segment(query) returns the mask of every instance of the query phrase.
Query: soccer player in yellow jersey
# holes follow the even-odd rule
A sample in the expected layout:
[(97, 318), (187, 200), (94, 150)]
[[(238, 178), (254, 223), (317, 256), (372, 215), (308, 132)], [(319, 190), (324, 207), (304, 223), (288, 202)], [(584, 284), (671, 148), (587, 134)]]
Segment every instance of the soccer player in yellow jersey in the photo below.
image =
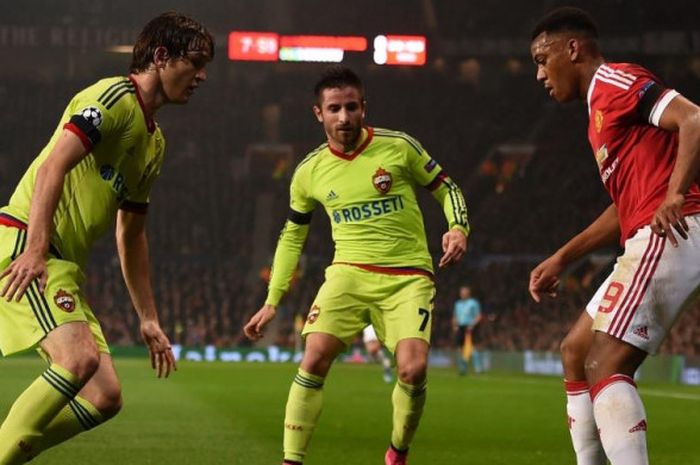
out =
[(460, 260), (466, 250), (469, 231), (466, 206), (460, 190), (416, 140), (401, 132), (364, 126), (366, 104), (362, 82), (355, 73), (345, 67), (331, 67), (316, 84), (314, 113), (324, 128), (328, 141), (313, 151), (298, 165), (291, 182), (290, 197), (291, 210), (276, 249), (267, 299), (262, 307), (244, 327), (245, 334), (253, 340), (260, 339), (265, 326), (275, 315), (280, 299), (287, 290), (306, 238), (312, 211), (320, 203), (329, 217), (336, 249), (333, 264), (326, 269), (326, 278), (309, 312), (303, 333), (306, 339), (306, 349), (298, 372), (290, 389), (284, 424), (284, 465), (302, 464), (322, 406), (322, 388), (332, 362), (367, 324), (372, 324), (381, 341), (395, 356), (398, 369), (398, 380), (392, 396), (394, 410), (391, 443), (385, 455), (386, 465), (406, 464), (409, 446), (419, 423), (426, 397), (426, 378), (433, 302), (435, 291), (432, 260), (428, 250), (422, 217), (415, 194), (416, 186), (428, 188), (443, 208), (449, 227), (442, 240), (443, 255), (438, 265), (443, 267)]
[(103, 333), (80, 289), (84, 280), (83, 269), (92, 242), (116, 221), (116, 239), (123, 275), (140, 320), (142, 336), (150, 352), (152, 364), (159, 377), (166, 376), (176, 367), (168, 338), (160, 327), (150, 280), (149, 260), (145, 223), (150, 187), (160, 172), (164, 151), (164, 139), (152, 117), (163, 104), (185, 104), (206, 76), (205, 65), (214, 57), (213, 37), (201, 24), (181, 14), (165, 13), (149, 21), (136, 40), (129, 76), (104, 79), (78, 93), (69, 103), (49, 143), (29, 167), (7, 205), (0, 210), (0, 350), (5, 356), (36, 348), (51, 365), (18, 397), (0, 428), (0, 465), (22, 464), (48, 448), (96, 426), (117, 414), (122, 404), (121, 389)]

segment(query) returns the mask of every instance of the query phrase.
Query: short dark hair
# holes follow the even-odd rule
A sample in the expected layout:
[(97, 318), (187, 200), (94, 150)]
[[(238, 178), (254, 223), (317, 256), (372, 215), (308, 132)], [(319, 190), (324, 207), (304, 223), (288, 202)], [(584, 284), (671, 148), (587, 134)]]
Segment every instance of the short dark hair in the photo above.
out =
[(317, 82), (314, 87), (314, 94), (316, 98), (316, 101), (320, 103), (320, 97), (325, 89), (348, 87), (348, 86), (353, 87), (358, 89), (362, 98), (364, 99), (364, 86), (361, 80), (357, 74), (349, 68), (343, 66), (337, 65), (326, 68)]
[(215, 46), (213, 36), (201, 23), (185, 15), (174, 12), (165, 12), (149, 21), (144, 27), (137, 39), (133, 49), (132, 60), (129, 72), (136, 73), (146, 71), (153, 62), (153, 55), (156, 49), (161, 46), (166, 48), (170, 57), (174, 58), (183, 57), (189, 51), (207, 51), (213, 59)]
[(595, 23), (590, 15), (583, 10), (575, 7), (565, 6), (554, 9), (551, 11), (540, 20), (534, 28), (532, 33), (531, 40), (533, 40), (543, 32), (560, 32), (567, 31), (579, 33), (587, 37), (597, 39), (598, 37), (598, 31)]

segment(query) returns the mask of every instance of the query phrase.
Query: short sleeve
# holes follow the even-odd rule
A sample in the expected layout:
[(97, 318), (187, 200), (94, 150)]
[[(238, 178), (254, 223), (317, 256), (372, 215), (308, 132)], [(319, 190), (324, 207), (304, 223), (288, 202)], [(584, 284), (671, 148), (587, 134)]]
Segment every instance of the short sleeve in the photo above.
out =
[(118, 105), (124, 95), (136, 92), (133, 84), (128, 78), (111, 85), (105, 89), (98, 91), (87, 89), (75, 96), (69, 105), (70, 111), (68, 120), (63, 128), (74, 133), (80, 138), (87, 150), (91, 150), (104, 139), (124, 131), (132, 118), (130, 105)]
[(651, 72), (641, 67), (631, 65), (623, 69), (607, 69), (599, 71), (598, 79), (605, 83), (609, 106), (612, 112), (607, 113), (615, 116), (626, 124), (633, 123), (645, 123), (658, 126), (661, 115), (670, 102), (678, 93), (674, 90), (668, 88), (655, 76)]

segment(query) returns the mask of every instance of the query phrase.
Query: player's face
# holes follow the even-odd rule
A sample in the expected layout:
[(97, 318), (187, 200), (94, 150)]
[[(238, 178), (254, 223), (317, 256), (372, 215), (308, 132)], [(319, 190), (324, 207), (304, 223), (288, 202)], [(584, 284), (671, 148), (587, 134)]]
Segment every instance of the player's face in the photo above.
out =
[(206, 65), (211, 59), (210, 54), (206, 51), (199, 50), (197, 51), (189, 51), (182, 57), (175, 58), (168, 60), (161, 74), (161, 80), (164, 94), (168, 102), (182, 104), (187, 103), (202, 81), (206, 81)]
[(323, 124), (324, 129), (331, 144), (346, 151), (355, 148), (359, 141), (365, 115), (365, 103), (359, 89), (350, 86), (339, 88), (328, 88), (323, 90), (319, 104), (314, 106), (314, 112), (319, 122)]
[(531, 42), (531, 56), (537, 67), (536, 79), (542, 83), (551, 97), (561, 103), (577, 99), (579, 95), (576, 69), (572, 55), (572, 49), (570, 45), (571, 38), (562, 35), (550, 34), (543, 32)]

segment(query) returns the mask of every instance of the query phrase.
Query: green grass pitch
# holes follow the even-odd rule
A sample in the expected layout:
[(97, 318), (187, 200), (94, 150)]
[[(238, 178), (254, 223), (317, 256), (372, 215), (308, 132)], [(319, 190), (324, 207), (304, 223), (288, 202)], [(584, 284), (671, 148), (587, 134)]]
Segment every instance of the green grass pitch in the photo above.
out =
[[(38, 465), (53, 465), (93, 463), (104, 465), (154, 464), (179, 465), (221, 464), (276, 465), (280, 464), (283, 411), (290, 382), (296, 370), (293, 364), (263, 364), (181, 363), (180, 370), (167, 380), (156, 380), (145, 360), (117, 359), (116, 364), (123, 382), (125, 408), (116, 419), (44, 454), (31, 463)], [(410, 465), (468, 464), (473, 465), (558, 465), (574, 463), (566, 429), (562, 383), (558, 378), (495, 374), (459, 378), (449, 370), (432, 369), (429, 378), (429, 395), (425, 413), (411, 452)], [(382, 383), (380, 366), (359, 366), (338, 364), (334, 367), (326, 384), (324, 409), (305, 465), (380, 465), (389, 439), (391, 411), (390, 399), (392, 386)], [(700, 388), (646, 384), (641, 387), (649, 418), (649, 443), (653, 465), (700, 464)], [(0, 361), (0, 416), (4, 418), (13, 400), (43, 368), (40, 359), (20, 358)]]

